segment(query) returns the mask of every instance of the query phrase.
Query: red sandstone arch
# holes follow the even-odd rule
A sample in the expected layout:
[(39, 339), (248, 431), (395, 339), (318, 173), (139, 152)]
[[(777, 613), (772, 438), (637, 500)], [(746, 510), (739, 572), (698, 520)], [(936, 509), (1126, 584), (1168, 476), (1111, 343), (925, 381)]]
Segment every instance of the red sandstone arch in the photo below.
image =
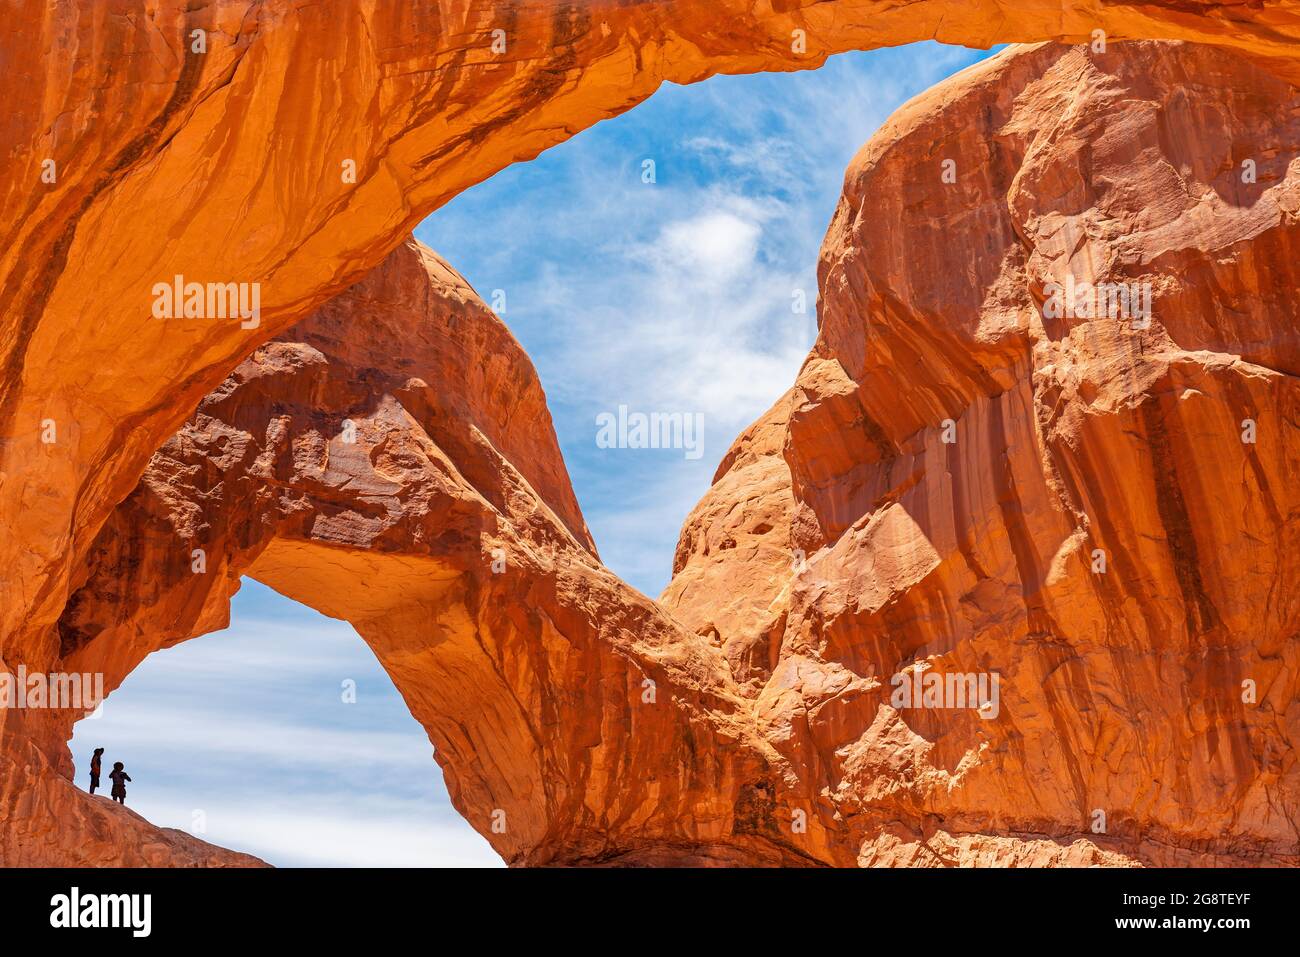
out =
[[(64, 650), (67, 598), (86, 582), (88, 553), (113, 508), (130, 493), (152, 453), (244, 355), (365, 275), (415, 222), (462, 188), (644, 98), (665, 78), (686, 83), (717, 72), (812, 67), (828, 52), (932, 37), (981, 45), (1003, 40), (1086, 39), (1099, 27), (1113, 37), (1172, 37), (1222, 44), (1261, 60), (1266, 70), (1289, 79), (1300, 17), (1290, 4), (1260, 12), (1233, 6), (1115, 5), (1063, 14), (1058, 3), (1017, 3), (1014, 21), (996, 4), (781, 3), (734, 11), (692, 4), (525, 4), (509, 28), (518, 57), (499, 64), (480, 54), (496, 21), (489, 5), (404, 4), (326, 18), (320, 9), (232, 2), (184, 12), (178, 4), (153, 18), (120, 16), (130, 5), (28, 7), (25, 22), (41, 26), (5, 52), (15, 76), (40, 86), (45, 96), (18, 101), (6, 123), (4, 221), (10, 224), (9, 250), (0, 261), (0, 301), (5, 305), (0, 400), (3, 598), (0, 619), (5, 664), (53, 669)], [(151, 282), (174, 274), (264, 283), (262, 326), (150, 324), (143, 315)], [(7, 816), (26, 814), (22, 786), (59, 765), (57, 733), (6, 716)], [(706, 710), (725, 714), (734, 693), (717, 657), (688, 643), (699, 665), (669, 679), (715, 699)], [(725, 815), (768, 820), (778, 784), (756, 794), (743, 774), (717, 790), (731, 799)], [(811, 509), (823, 537), (864, 506), (828, 501)], [(755, 739), (736, 760), (765, 774), (788, 758)], [(608, 835), (582, 831), (559, 838), (563, 853), (581, 857)], [(201, 60), (183, 53), (182, 42), (197, 27), (208, 30), (209, 48)], [(30, 188), (44, 158), (55, 158), (59, 179), (38, 192)], [(64, 439), (49, 448), (39, 444), (39, 422), (58, 422)], [(334, 182), (335, 164), (356, 159), (359, 183)], [(791, 781), (779, 785), (813, 798), (828, 781)], [(140, 73), (110, 86), (104, 78), (128, 59)], [(839, 861), (847, 851), (813, 839), (813, 855)], [(807, 30), (808, 58), (789, 49), (794, 29)], [(17, 831), (6, 856), (31, 851)], [(263, 573), (292, 560), (271, 550)], [(675, 627), (653, 625), (671, 645)], [(813, 488), (822, 478), (804, 474), (801, 489)], [(820, 428), (812, 416), (790, 428)]]
[[(359, 7), (350, 1), (306, 7), (224, 0), (199, 7), (169, 1), (152, 16), (125, 2), (46, 4), (28, 0), (5, 39), (9, 82), (44, 91), (42, 97), (12, 96), (0, 173), (7, 185), (0, 220), (9, 224), (0, 280), (5, 319), (0, 396), (6, 530), (0, 556), (6, 575), (0, 622), (8, 658), (36, 657), (37, 636), (59, 616), (72, 571), (112, 506), (129, 492), (151, 454), (194, 407), (252, 348), (359, 279), (429, 212), (467, 186), (639, 101), (665, 80), (692, 83), (715, 73), (814, 67), (832, 52), (933, 38), (981, 46), (1007, 41), (1086, 40), (1098, 28), (1115, 37), (1176, 38), (1226, 44), (1290, 72), (1300, 13), (1290, 2), (1259, 11), (1234, 4), (1101, 4), (928, 2), (899, 5), (870, 0), (698, 3), (535, 0), (510, 7), (510, 55), (500, 64), (487, 46), (501, 16), (493, 3), (445, 0)], [(233, 279), (264, 284), (261, 328), (246, 331), (233, 324), (166, 325), (147, 321), (148, 289), (176, 273), (201, 281)], [(41, 448), (40, 422), (62, 422), (67, 442)], [(207, 30), (207, 53), (186, 53), (195, 29)], [(57, 182), (40, 184), (43, 160), (56, 161)], [(338, 175), (345, 158), (358, 164), (355, 186)], [(806, 30), (807, 53), (790, 49), (795, 29)]]
[[(363, 281), (243, 362), (153, 459), (138, 489), (116, 510), (96, 541), (86, 575), (58, 624), (64, 667), (105, 672), (110, 691), (150, 652), (227, 624), (230, 597), (246, 574), (330, 616), (349, 620), (368, 643), (433, 741), (454, 804), (511, 864), (594, 861), (807, 862), (809, 855), (765, 829), (736, 833), (731, 818), (742, 789), (771, 777), (720, 655), (602, 567), (574, 498), (533, 366), (505, 327), (459, 276), (429, 250), (408, 241)], [(127, 842), (106, 854), (117, 863), (139, 860), (140, 847)], [(194, 574), (190, 558), (197, 547), (209, 558), (206, 573)], [(77, 794), (62, 803), (96, 804)]]

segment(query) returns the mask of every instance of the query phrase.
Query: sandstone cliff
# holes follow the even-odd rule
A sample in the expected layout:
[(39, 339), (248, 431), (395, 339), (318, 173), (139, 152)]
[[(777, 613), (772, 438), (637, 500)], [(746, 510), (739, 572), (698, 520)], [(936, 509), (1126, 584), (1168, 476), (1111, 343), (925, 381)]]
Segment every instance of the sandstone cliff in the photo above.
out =
[[(718, 73), (815, 68), (829, 53), (927, 39), (986, 46), (996, 42), (1145, 36), (1211, 41), (1265, 59), (1274, 71), (1293, 72), (1300, 6), (1291, 1), (1264, 6), (1176, 1), (1139, 4), (1023, 0), (1011, 10), (995, 0), (708, 2), (692, 0), (525, 0), (509, 4), (472, 0), (360, 4), (348, 0), (302, 5), (244, 0), (61, 3), (21, 0), (11, 6), (0, 52), (12, 90), (0, 131), (0, 250), (0, 440), (0, 523), (0, 626), (6, 663), (50, 667), (50, 630), (61, 613), (73, 575), (109, 513), (134, 487), (154, 451), (250, 351), (362, 278), (429, 212), (468, 186), (640, 101), (666, 80), (687, 83)], [(189, 281), (260, 284), (258, 325), (187, 319), (150, 321), (150, 289), (177, 276)], [(60, 440), (41, 441), (52, 422)]]
[[(861, 863), (1041, 862), (1104, 811), (1108, 836), (1142, 862), (1296, 861), (1300, 794), (1296, 567), (1300, 506), (1291, 477), (1300, 458), (1296, 266), (1300, 243), (1300, 103), (1295, 88), (1211, 46), (1141, 43), (1100, 55), (1055, 45), (1011, 51), (956, 77), (901, 109), (857, 156), (821, 254), (820, 336), (791, 393), (739, 440), (684, 530), (665, 604), (702, 634), (715, 635), (751, 685), (760, 730), (800, 771), (806, 799), (847, 833)], [(1000, 716), (890, 708), (890, 676), (926, 665), (936, 673), (999, 672)], [(1149, 283), (1154, 293), (1148, 328), (1138, 316), (1044, 316), (1049, 283)], [(710, 597), (728, 580), (753, 582), (742, 598), (721, 605)], [(946, 158), (958, 164), (951, 184), (941, 177)]]
[[(6, 668), (102, 667), (116, 684), (149, 650), (215, 627), (242, 572), (358, 625), (436, 741), (457, 803), (479, 829), (496, 809), (512, 824), (491, 840), (516, 863), (598, 860), (869, 863), (1295, 861), (1295, 503), (1286, 482), (1295, 464), (1296, 6), (1174, 3), (1085, 5), (855, 2), (514, 4), (417, 3), (331, 9), (233, 1), (161, 4), (127, 17), (98, 4), (19, 4), (1, 50), (9, 78), (44, 92), (14, 99), (0, 129), (6, 252), (0, 255), (0, 650)], [(1112, 37), (1177, 37), (1217, 46), (1110, 44), (1105, 55), (1054, 46), (1014, 51), (917, 99), (875, 136), (854, 165), (822, 255), (821, 338), (793, 390), (741, 439), (685, 530), (663, 611), (599, 567), (550, 435), (511, 425), (545, 411), (525, 360), (459, 280), (427, 253), (392, 245), (429, 211), (472, 183), (644, 98), (664, 79), (815, 66), (830, 51), (935, 37), (956, 42), (1088, 38), (1099, 28)], [(5, 862), (248, 862), (87, 803), (64, 780), (69, 716), (6, 713), (2, 733)], [(883, 679), (922, 660), (939, 670), (997, 670), (1006, 680), (999, 719), (893, 712)], [(171, 276), (262, 284), (257, 324), (148, 318), (150, 288)], [(1151, 327), (1041, 313), (1046, 285), (1066, 278), (1151, 283)], [(480, 337), (457, 358), (444, 328), (401, 365), (395, 346), (431, 315), (466, 320)], [(58, 822), (89, 815), (104, 840), (83, 852), (59, 835)], [(492, 30), (505, 29), (509, 56), (491, 55)], [(656, 711), (637, 704), (647, 677), (657, 690)], [(189, 572), (193, 547), (208, 556), (201, 582)], [(422, 369), (463, 372), (460, 390)], [(1107, 834), (1088, 830), (1095, 809), (1107, 812)], [(490, 571), (499, 548), (513, 574)], [(345, 418), (359, 439), (338, 447)]]
[[(358, 628), (430, 736), (454, 803), (511, 863), (800, 861), (801, 853), (777, 834), (749, 833), (732, 812), (746, 787), (766, 781), (765, 761), (721, 656), (601, 567), (574, 499), (534, 368), (511, 335), (459, 276), (429, 250), (408, 241), (365, 280), (243, 362), (154, 457), (137, 490), (115, 511), (93, 547), (85, 578), (59, 622), (62, 662), (71, 671), (103, 671), (111, 690), (151, 651), (227, 624), (230, 598), (243, 574)], [(75, 859), (74, 848), (26, 848), (27, 862)], [(80, 859), (114, 862), (97, 846)], [(204, 571), (195, 573), (195, 550), (203, 553)]]

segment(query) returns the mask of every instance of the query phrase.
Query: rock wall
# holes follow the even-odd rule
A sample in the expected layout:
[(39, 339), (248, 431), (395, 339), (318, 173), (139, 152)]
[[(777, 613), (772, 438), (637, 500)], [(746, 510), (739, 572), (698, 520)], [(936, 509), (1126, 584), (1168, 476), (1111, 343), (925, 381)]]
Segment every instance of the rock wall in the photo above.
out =
[[(832, 52), (930, 39), (984, 46), (1003, 41), (1145, 36), (1206, 40), (1265, 58), (1275, 71), (1293, 71), (1300, 5), (1186, 2), (1066, 4), (1053, 0), (1025, 0), (1009, 8), (995, 0), (780, 2), (665, 0), (517, 0), (415, 0), (399, 3), (334, 0), (306, 6), (257, 0), (15, 1), (0, 46), (8, 83), (41, 95), (12, 95), (0, 131), (0, 250), (0, 569), (0, 633), (6, 663), (50, 667), (51, 635), (76, 569), (109, 513), (134, 487), (152, 454), (250, 351), (364, 277), (426, 215), (464, 188), (646, 98), (665, 80), (686, 84), (716, 73), (812, 68)], [(187, 281), (259, 284), (260, 314), (255, 327), (232, 321), (151, 318), (152, 288), (177, 276)], [(54, 423), (60, 439), (45, 443), (46, 423)]]
[[(423, 662), (400, 684), (444, 754), (457, 803), (472, 819), (490, 804), (520, 826), (497, 846), (517, 863), (580, 860), (901, 862), (1294, 860), (1293, 510), (1285, 479), (1294, 460), (1295, 5), (891, 3), (629, 3), (187, 4), (148, 5), (18, 3), (0, 49), (10, 79), (43, 92), (14, 99), (2, 123), (0, 300), (0, 651), (5, 667), (51, 671), (93, 660), (118, 680), (150, 649), (218, 626), (241, 571), (356, 623), (398, 679), (402, 647), (425, 641), (436, 608), (440, 643), (486, 667), (509, 647), (530, 647), (530, 667), (489, 680), (503, 713), (527, 697), (498, 740), (464, 738), (414, 690), (426, 666), (466, 685), (453, 711), (479, 701), (463, 661)], [(1014, 53), (944, 84), (899, 113), (859, 156), (822, 256), (821, 338), (793, 390), (741, 440), (685, 531), (663, 612), (600, 569), (556, 455), (496, 421), (501, 381), (487, 373), (457, 397), (341, 332), (275, 338), (366, 278), (419, 219), (465, 187), (645, 98), (665, 79), (687, 83), (715, 73), (815, 67), (830, 52), (934, 37), (955, 42), (1089, 38), (1101, 28), (1112, 42), (1099, 57), (1056, 46)], [(49, 823), (83, 810), (61, 789), (69, 717), (6, 712), (2, 729), (7, 863), (79, 861)], [(941, 724), (884, 708), (882, 677), (924, 659), (936, 668), (996, 669), (1006, 677), (1003, 719)], [(1041, 316), (1044, 283), (1064, 275), (1149, 281), (1157, 293), (1151, 329)], [(151, 289), (170, 278), (259, 284), (257, 322), (150, 318)], [(627, 782), (628, 689), (647, 676), (673, 704), (661, 727), (683, 779)], [(535, 741), (537, 727), (583, 728), (581, 691), (549, 671), (572, 646), (618, 692), (599, 717), (601, 748)], [(240, 860), (141, 828), (117, 862)], [(165, 585), (188, 566), (170, 544), (212, 540), (206, 584)], [(356, 412), (370, 461), (327, 456), (336, 423)], [(482, 548), (493, 541), (527, 569), (514, 579), (483, 579)], [(1113, 43), (1120, 37), (1179, 37), (1216, 46), (1163, 48)], [(346, 590), (382, 567), (392, 590)], [(376, 323), (396, 303), (349, 303)], [(793, 809), (810, 815), (797, 841), (784, 826)], [(746, 593), (704, 598), (724, 581), (746, 583)], [(1098, 807), (1112, 823), (1104, 837), (1086, 829)], [(934, 162), (954, 159), (956, 183), (939, 181)], [(1249, 677), (1260, 700), (1243, 708), (1238, 685)], [(1110, 560), (1104, 578), (1087, 569), (1096, 548)], [(1260, 432), (1249, 449), (1238, 438), (1247, 417)], [(1248, 189), (1237, 174), (1247, 158), (1259, 168)], [(160, 579), (130, 576), (161, 559)], [(1016, 781), (1042, 785), (1028, 802)], [(936, 439), (949, 418), (958, 441)]]
[[(1014, 50), (964, 72), (902, 108), (856, 157), (820, 257), (820, 336), (791, 393), (736, 443), (709, 494), (686, 523), (665, 605), (752, 670), (751, 648), (768, 657), (754, 705), (761, 733), (799, 770), (806, 800), (848, 835), (861, 864), (1042, 861), (996, 834), (1062, 843), (1089, 831), (1100, 810), (1110, 838), (1135, 860), (1159, 863), (1297, 861), (1299, 604), (1296, 597), (1300, 502), (1291, 479), (1298, 461), (1300, 104), (1295, 88), (1212, 46), (1135, 42), (1103, 54), (1055, 45)], [(1000, 714), (891, 708), (892, 676), (924, 668), (935, 674), (995, 672), (1001, 676)], [(1054, 316), (1052, 286), (1074, 282), (1150, 284), (1151, 317), (1078, 314)], [(760, 586), (719, 609), (709, 594), (747, 576)]]
[[(513, 337), (465, 282), (432, 252), (408, 240), (366, 279), (243, 362), (153, 458), (138, 488), (114, 513), (93, 546), (87, 572), (58, 625), (65, 669), (104, 673), (110, 691), (150, 652), (228, 624), (229, 600), (244, 574), (358, 628), (431, 738), (455, 805), (510, 863), (804, 861), (802, 853), (778, 834), (748, 833), (733, 811), (744, 788), (767, 777), (766, 761), (721, 656), (603, 568), (578, 510), (534, 368)], [(25, 862), (120, 862), (97, 845), (84, 852), (53, 844), (25, 850)], [(43, 736), (54, 759), (65, 755), (72, 717)], [(118, 853), (131, 860), (137, 852), (126, 837)]]

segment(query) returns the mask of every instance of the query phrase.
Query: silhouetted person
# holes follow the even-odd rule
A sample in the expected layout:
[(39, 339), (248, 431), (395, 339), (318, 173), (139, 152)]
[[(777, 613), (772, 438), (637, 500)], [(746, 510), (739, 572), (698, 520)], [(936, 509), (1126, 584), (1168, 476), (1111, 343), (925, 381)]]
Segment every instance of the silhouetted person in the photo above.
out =
[(133, 780), (125, 773), (123, 762), (116, 762), (109, 776), (113, 783), (110, 797), (124, 806), (126, 794), (125, 783)]
[(94, 750), (90, 763), (90, 776), (91, 780), (89, 789), (89, 793), (93, 795), (95, 791), (100, 785), (101, 763), (101, 758), (104, 748), (101, 747)]

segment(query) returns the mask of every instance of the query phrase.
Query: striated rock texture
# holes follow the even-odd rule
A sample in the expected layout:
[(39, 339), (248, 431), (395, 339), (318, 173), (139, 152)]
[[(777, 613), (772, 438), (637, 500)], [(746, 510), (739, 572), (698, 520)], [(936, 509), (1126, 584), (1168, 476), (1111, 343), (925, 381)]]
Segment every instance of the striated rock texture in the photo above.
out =
[[(802, 863), (882, 865), (1296, 864), (1297, 714), (1296, 498), (1286, 481), (1298, 458), (1294, 276), (1300, 185), (1300, 100), (1295, 89), (1244, 59), (1207, 46), (1136, 42), (1100, 54), (1056, 45), (1013, 49), (906, 105), (856, 158), (822, 253), (819, 340), (792, 390), (735, 442), (710, 493), (686, 521), (663, 611), (601, 569), (573, 499), (531, 366), (499, 322), (441, 261), (413, 244), (400, 247), (375, 274), (243, 363), (154, 458), (142, 484), (108, 522), (59, 627), (63, 661), (74, 670), (106, 669), (112, 685), (154, 647), (218, 626), (241, 573), (357, 625), (431, 735), (456, 805), (511, 863)], [(923, 667), (936, 674), (997, 673), (997, 712), (894, 707), (892, 678)], [(1054, 316), (1044, 303), (1065, 280), (1151, 284), (1151, 315)], [(191, 574), (193, 547), (213, 556), (206, 575)]]
[[(1088, 862), (1068, 847), (1105, 812), (1106, 846), (1146, 864), (1300, 862), (1298, 574), (1300, 369), (1300, 95), (1248, 61), (1204, 45), (1131, 43), (1100, 54), (1056, 45), (1015, 49), (963, 73), (903, 107), (855, 158), (821, 254), (820, 336), (792, 391), (735, 443), (706, 498), (686, 522), (665, 604), (699, 633), (715, 637), (754, 706), (759, 731), (798, 771), (802, 796), (861, 864)], [(935, 674), (995, 672), (1001, 676), (999, 715), (891, 707), (892, 676), (927, 666)], [(1148, 329), (1137, 315), (1055, 315), (1050, 283), (1150, 283), (1153, 295)], [(742, 598), (713, 599), (732, 580), (747, 585)], [(942, 179), (944, 160), (956, 161), (953, 182)]]
[(711, 489), (685, 520), (674, 557), (673, 577), (659, 601), (692, 631), (721, 648), (737, 681), (752, 697), (766, 684), (778, 662), (787, 613), (792, 572), (807, 562), (807, 556), (791, 543), (794, 508), (789, 467), (781, 456), (789, 420), (789, 393), (737, 438), (720, 464)]
[[(829, 863), (1293, 860), (1295, 624), (1290, 573), (1294, 318), (1296, 4), (865, 2), (348, 3), (16, 3), (0, 42), (7, 79), (42, 95), (13, 97), (0, 127), (0, 511), (0, 657), (8, 670), (101, 664), (118, 680), (149, 649), (213, 627), (241, 570), (356, 623), (394, 674), (427, 644), (432, 608), (448, 653), (474, 658), (412, 666), (421, 682), (444, 667), (449, 697), (482, 679), (468, 633), (532, 650), (529, 664), (482, 681), (506, 720), (499, 743), (462, 737), (451, 715), (481, 700), (468, 691), (444, 713), (401, 682), (439, 747), (460, 805), (477, 825), (490, 806), (518, 824), (494, 841), (511, 861), (815, 860)], [(1107, 31), (1110, 52), (1019, 51), (922, 97), (875, 137), (855, 168), (824, 253), (822, 338), (794, 390), (742, 440), (685, 532), (665, 614), (598, 567), (557, 460), (493, 419), (490, 399), (393, 377), (398, 347), (366, 357), (362, 327), (266, 344), (368, 275), (420, 218), (467, 186), (645, 98), (665, 79), (816, 66), (830, 52), (933, 37), (954, 42), (1087, 38)], [(107, 813), (67, 792), (66, 717), (8, 711), (0, 728), (5, 862), (72, 861), (58, 819)], [(1001, 719), (889, 714), (880, 678), (920, 658), (1005, 674)], [(1036, 315), (1045, 281), (1068, 270), (1080, 278), (1148, 277), (1157, 291), (1151, 329)], [(257, 322), (150, 318), (152, 288), (173, 278), (260, 284)], [(144, 825), (117, 861), (241, 862), (198, 844), (147, 835)], [(624, 697), (646, 675), (672, 707), (650, 730), (673, 745), (626, 744), (634, 714)], [(172, 540), (212, 542), (205, 580), (176, 586)], [(586, 747), (593, 682), (571, 683), (584, 668), (598, 689), (625, 684), (602, 709), (598, 746)], [(485, 578), (485, 544), (520, 562), (518, 577)], [(1124, 47), (1123, 36), (1197, 39), (1220, 48)], [(200, 402), (221, 440), (205, 444), (196, 418), (148, 465)], [(332, 452), (336, 425), (360, 422), (359, 447)], [(1094, 808), (1108, 811), (1109, 833), (1083, 836)], [(1084, 576), (1093, 548), (1109, 556), (1105, 578)], [(325, 377), (327, 405), (294, 390)], [(1259, 423), (1256, 444), (1237, 439), (1243, 418)], [(1244, 708), (1239, 681), (1251, 678), (1260, 700)], [(955, 159), (956, 183), (939, 181), (940, 159)], [(954, 420), (957, 442), (936, 441), (943, 419)], [(807, 832), (788, 831), (793, 810), (809, 814)], [(128, 577), (162, 555), (158, 577)], [(1257, 162), (1257, 181), (1240, 182), (1242, 160)]]
[[(931, 39), (985, 46), (1001, 41), (1086, 40), (1098, 29), (1112, 36), (1168, 37), (1222, 43), (1294, 77), (1300, 4), (1172, 1), (1144, 3), (935, 0), (902, 4), (887, 0), (581, 0), (411, 0), (397, 4), (332, 0), (307, 5), (248, 0), (13, 0), (0, 41), (0, 59), (14, 91), (0, 124), (0, 560), (0, 652), (6, 665), (49, 669), (57, 646), (51, 637), (78, 568), (111, 510), (133, 489), (152, 454), (251, 350), (364, 277), (424, 216), (466, 187), (640, 101), (666, 80), (692, 83), (715, 73), (814, 68), (831, 52)], [(257, 324), (194, 318), (151, 319), (152, 288), (177, 276), (187, 281), (260, 284)]]

